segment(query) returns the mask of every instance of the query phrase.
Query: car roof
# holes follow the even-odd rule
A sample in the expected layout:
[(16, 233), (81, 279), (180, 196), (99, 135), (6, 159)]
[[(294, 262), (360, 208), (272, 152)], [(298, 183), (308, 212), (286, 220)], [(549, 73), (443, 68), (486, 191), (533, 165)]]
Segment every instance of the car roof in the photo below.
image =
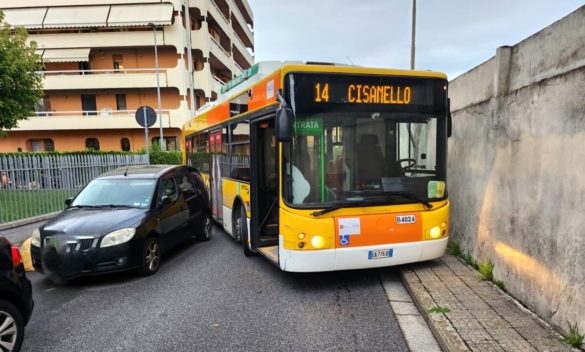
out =
[(103, 174), (97, 177), (96, 179), (123, 179), (127, 178), (142, 179), (154, 179), (158, 178), (169, 171), (175, 169), (182, 167), (181, 165), (139, 165), (135, 166), (121, 167)]

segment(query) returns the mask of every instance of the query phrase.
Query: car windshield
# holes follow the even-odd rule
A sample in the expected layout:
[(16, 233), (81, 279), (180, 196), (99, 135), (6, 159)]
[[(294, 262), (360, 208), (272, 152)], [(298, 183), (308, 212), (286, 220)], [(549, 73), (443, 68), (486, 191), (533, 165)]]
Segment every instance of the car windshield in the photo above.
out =
[(150, 206), (156, 182), (156, 180), (150, 179), (97, 179), (90, 182), (77, 196), (70, 206), (75, 207), (80, 207), (119, 206), (141, 208), (146, 208)]
[(445, 166), (444, 147), (447, 135), (443, 136), (444, 122), (435, 116), (418, 113), (386, 113), (327, 112), (316, 114), (297, 115), (295, 123), (295, 133), (290, 149), (285, 150), (284, 171), (284, 196), (289, 204), (310, 206), (368, 202), (407, 203), (440, 199), (444, 197)]

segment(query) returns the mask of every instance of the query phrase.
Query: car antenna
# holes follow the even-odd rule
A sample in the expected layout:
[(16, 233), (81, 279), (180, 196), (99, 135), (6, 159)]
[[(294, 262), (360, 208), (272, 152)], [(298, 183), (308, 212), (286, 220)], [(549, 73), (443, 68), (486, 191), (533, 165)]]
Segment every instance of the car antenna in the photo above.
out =
[(127, 172), (130, 165), (127, 165), (126, 169), (124, 173), (125, 178), (127, 176)]

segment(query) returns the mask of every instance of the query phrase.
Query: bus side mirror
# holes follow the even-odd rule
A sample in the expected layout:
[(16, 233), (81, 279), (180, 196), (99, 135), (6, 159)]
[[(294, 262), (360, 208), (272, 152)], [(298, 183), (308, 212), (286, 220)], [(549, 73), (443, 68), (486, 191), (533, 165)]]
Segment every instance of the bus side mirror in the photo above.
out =
[(290, 108), (279, 108), (276, 112), (276, 137), (279, 142), (289, 142), (292, 140), (293, 132), (294, 114)]
[(447, 136), (448, 138), (451, 137), (452, 133), (452, 118), (450, 106), (450, 97), (447, 102)]

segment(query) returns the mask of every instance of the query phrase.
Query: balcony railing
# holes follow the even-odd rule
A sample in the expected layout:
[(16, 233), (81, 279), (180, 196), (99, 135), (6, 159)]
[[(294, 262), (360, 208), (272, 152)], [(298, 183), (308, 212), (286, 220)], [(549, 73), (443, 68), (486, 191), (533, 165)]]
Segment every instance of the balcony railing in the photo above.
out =
[[(122, 74), (156, 74), (157, 71), (156, 68), (135, 68), (129, 69), (121, 68), (119, 69), (100, 69), (78, 70), (56, 70), (38, 71), (36, 72), (46, 76), (67, 75), (99, 75)], [(168, 70), (163, 68), (158, 70), (160, 74), (165, 74)]]
[(215, 3), (216, 2), (212, 0), (210, 1), (213, 7), (218, 11), (221, 16), (225, 20), (226, 24), (228, 24), (230, 23), (229, 18), (225, 16), (225, 15), (218, 5)]
[(234, 65), (237, 66), (235, 67), (241, 71), (239, 73), (243, 72), (245, 70), (240, 66), (239, 66), (237, 62), (234, 61)]
[[(91, 118), (96, 118), (108, 116), (134, 117), (136, 110), (114, 110), (109, 108), (105, 108), (100, 110), (93, 110), (73, 111), (69, 110), (65, 111), (38, 111), (34, 113), (36, 117), (42, 118), (43, 117), (76, 117), (85, 116)], [(160, 114), (164, 117), (168, 117), (171, 111), (167, 109), (162, 109)], [(156, 110), (158, 115), (157, 108)]]
[(236, 34), (234, 30), (234, 36), (236, 45), (234, 46), (238, 47), (238, 50), (241, 54), (248, 62), (250, 65), (253, 64), (254, 60), (254, 56), (253, 55), (240, 39), (237, 33)]

